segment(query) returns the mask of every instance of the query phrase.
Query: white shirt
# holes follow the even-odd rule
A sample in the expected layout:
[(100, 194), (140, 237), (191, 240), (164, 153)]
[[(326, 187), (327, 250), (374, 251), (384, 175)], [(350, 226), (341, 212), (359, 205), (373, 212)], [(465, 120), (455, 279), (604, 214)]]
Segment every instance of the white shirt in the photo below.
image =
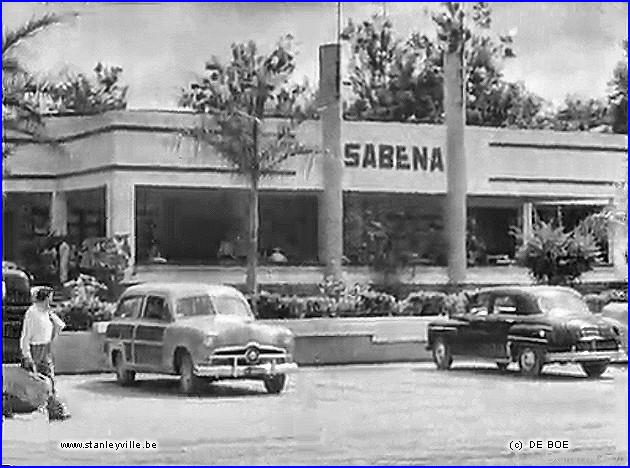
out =
[(54, 313), (50, 313), (39, 305), (33, 304), (27, 311), (24, 318), (20, 343), (21, 350), (24, 357), (30, 357), (30, 345), (48, 344), (52, 341), (54, 328), (56, 325), (61, 331), (65, 326), (64, 322)]

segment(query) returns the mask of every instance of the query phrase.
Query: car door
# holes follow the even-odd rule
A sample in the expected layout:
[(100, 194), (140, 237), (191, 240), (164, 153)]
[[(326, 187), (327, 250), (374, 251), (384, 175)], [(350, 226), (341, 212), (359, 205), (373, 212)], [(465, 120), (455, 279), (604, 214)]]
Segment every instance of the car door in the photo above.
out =
[(488, 357), (499, 358), (508, 358), (507, 344), (509, 329), (522, 318), (519, 309), (522, 305), (522, 300), (518, 294), (498, 294), (493, 298), (492, 303), (491, 312), (488, 317), (487, 324), (487, 330), (488, 338), (485, 351)]
[(122, 341), (123, 360), (128, 364), (134, 365), (133, 340), (134, 330), (139, 320), (144, 302), (144, 296), (140, 295), (123, 297), (118, 304), (115, 314), (116, 323), (109, 325), (107, 332), (108, 338), (113, 338)]
[(141, 318), (135, 329), (133, 347), (135, 368), (149, 370), (156, 370), (161, 367), (163, 342), (165, 333), (167, 328), (172, 322), (172, 317), (166, 296), (157, 294), (148, 294), (145, 300)]
[(482, 293), (478, 295), (469, 312), (461, 317), (462, 323), (458, 330), (458, 334), (457, 347), (456, 345), (453, 353), (474, 356), (483, 356), (484, 350), (484, 344), (488, 339), (487, 319), (490, 307), (490, 295)]

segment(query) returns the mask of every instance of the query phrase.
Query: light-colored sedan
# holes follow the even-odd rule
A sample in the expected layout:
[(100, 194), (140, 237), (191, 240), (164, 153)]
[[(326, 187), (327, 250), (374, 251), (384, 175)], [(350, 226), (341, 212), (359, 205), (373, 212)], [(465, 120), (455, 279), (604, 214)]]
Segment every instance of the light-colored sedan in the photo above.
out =
[(223, 379), (248, 379), (261, 380), (269, 393), (280, 393), (285, 386), (287, 374), (297, 371), (297, 365), (293, 361), (294, 339), (290, 331), (283, 327), (266, 325), (256, 321), (244, 296), (234, 288), (200, 284), (147, 284), (132, 286), (125, 291), (118, 302), (114, 320), (107, 327), (105, 349), (108, 359), (116, 371), (118, 381), (123, 385), (130, 385), (138, 372), (180, 375), (180, 392), (188, 394), (198, 391), (200, 383)]

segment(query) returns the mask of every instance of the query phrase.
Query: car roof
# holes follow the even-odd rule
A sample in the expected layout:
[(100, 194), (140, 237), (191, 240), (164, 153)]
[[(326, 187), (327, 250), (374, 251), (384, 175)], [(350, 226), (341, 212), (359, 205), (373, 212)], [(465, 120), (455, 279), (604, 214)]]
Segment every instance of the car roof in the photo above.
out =
[(496, 295), (505, 294), (514, 294), (527, 295), (531, 297), (535, 297), (544, 292), (563, 291), (568, 291), (574, 294), (579, 294), (575, 289), (564, 286), (534, 285), (532, 286), (502, 286), (482, 288), (478, 292), (478, 294), (485, 293), (491, 293)]
[(123, 297), (134, 295), (161, 294), (170, 296), (175, 298), (184, 297), (188, 297), (197, 295), (224, 296), (243, 298), (243, 295), (236, 289), (230, 286), (205, 284), (201, 283), (144, 283), (137, 285), (133, 285), (126, 289), (122, 296)]

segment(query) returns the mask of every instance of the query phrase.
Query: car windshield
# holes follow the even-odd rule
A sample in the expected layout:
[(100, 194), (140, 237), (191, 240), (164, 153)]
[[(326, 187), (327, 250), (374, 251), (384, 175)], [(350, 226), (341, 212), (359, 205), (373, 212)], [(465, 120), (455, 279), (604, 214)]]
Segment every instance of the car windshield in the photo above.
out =
[(215, 313), (212, 302), (209, 296), (205, 295), (203, 296), (198, 296), (182, 298), (177, 301), (177, 306), (176, 313), (178, 317), (188, 317), (199, 316), (214, 315)]
[(540, 308), (543, 312), (554, 316), (583, 315), (591, 315), (586, 303), (579, 294), (570, 291), (558, 290), (556, 291), (546, 291), (539, 293), (538, 300)]
[(251, 317), (251, 312), (249, 308), (246, 303), (242, 300), (236, 297), (224, 296), (220, 296), (213, 298), (216, 305), (218, 315), (225, 315), (245, 317)]

